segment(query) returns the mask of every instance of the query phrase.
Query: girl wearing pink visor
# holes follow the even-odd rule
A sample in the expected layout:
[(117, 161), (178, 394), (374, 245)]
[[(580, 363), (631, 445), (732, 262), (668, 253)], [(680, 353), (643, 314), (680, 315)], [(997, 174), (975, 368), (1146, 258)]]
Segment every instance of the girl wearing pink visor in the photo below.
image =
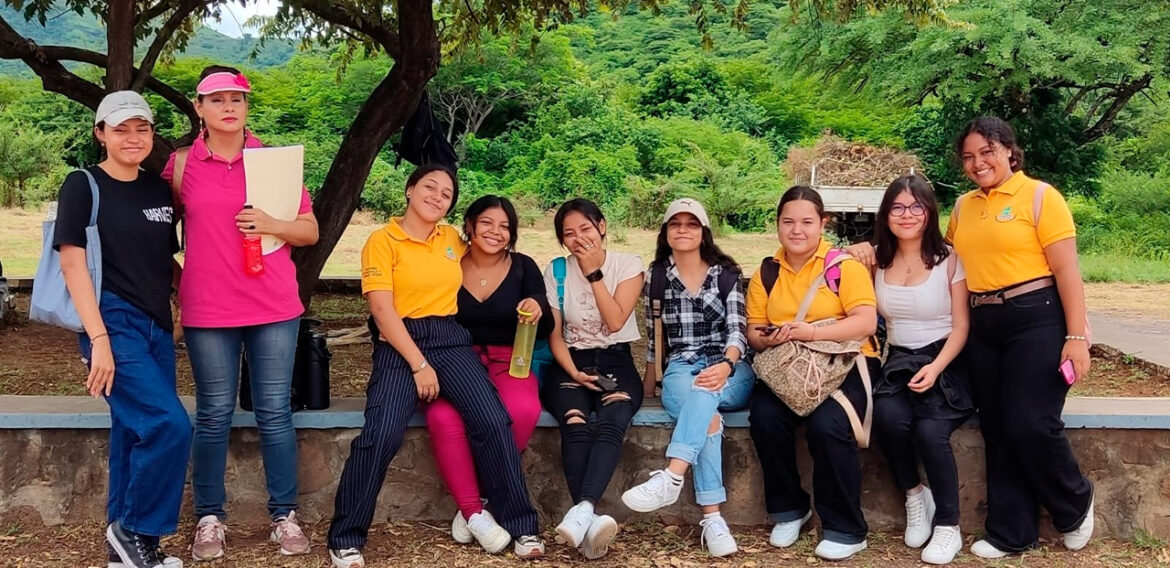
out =
[[(319, 235), (308, 192), (303, 190), (297, 219), (283, 222), (247, 204), (243, 149), (263, 146), (246, 128), (250, 82), (236, 69), (212, 65), (202, 72), (194, 105), (204, 127), (192, 145), (173, 153), (162, 175), (171, 183), (185, 228), (186, 258), (178, 294), (181, 317), (196, 386), (197, 405), (192, 460), (192, 478), (197, 526), (191, 553), (196, 561), (221, 558), (225, 551), (225, 473), (230, 429), (239, 385), (241, 352), (245, 352), (269, 496), (268, 512), (272, 521), (271, 539), (283, 555), (306, 554), (310, 543), (297, 523), (297, 443), (289, 400), (301, 306), (291, 248), (315, 244)], [(288, 244), (262, 257), (263, 269), (257, 274), (245, 272), (245, 237), (272, 234)]]

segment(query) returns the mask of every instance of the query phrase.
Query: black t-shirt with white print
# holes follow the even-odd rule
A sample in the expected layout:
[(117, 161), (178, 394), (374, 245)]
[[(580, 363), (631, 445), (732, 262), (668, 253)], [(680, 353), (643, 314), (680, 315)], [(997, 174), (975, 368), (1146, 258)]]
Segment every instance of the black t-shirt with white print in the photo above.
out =
[[(179, 249), (171, 188), (159, 175), (140, 171), (137, 180), (127, 182), (114, 179), (98, 166), (87, 168), (97, 182), (99, 194), (98, 231), (101, 240), (102, 262), (102, 289), (113, 293), (141, 310), (169, 332), (173, 327), (169, 300), (172, 283), (172, 258)], [(86, 230), (92, 206), (92, 198), (88, 180), (82, 172), (72, 172), (66, 177), (59, 194), (58, 213), (53, 243), (57, 249), (64, 244), (82, 247), (86, 245)]]

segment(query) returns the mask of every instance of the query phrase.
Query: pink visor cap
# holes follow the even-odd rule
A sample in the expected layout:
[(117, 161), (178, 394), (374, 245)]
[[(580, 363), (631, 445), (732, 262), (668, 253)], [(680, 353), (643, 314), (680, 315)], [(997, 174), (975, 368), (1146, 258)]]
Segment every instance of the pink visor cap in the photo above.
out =
[(237, 75), (229, 72), (218, 72), (209, 75), (200, 82), (196, 89), (196, 95), (207, 95), (218, 92), (236, 92), (251, 93), (250, 85), (247, 79), (242, 73)]

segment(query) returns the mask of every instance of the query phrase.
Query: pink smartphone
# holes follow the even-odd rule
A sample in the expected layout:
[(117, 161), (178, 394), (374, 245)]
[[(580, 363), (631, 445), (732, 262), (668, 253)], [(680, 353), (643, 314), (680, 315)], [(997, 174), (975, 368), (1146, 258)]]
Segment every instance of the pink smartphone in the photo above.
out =
[(1070, 386), (1074, 384), (1077, 378), (1074, 366), (1070, 358), (1064, 361), (1060, 366), (1059, 369), (1066, 383)]

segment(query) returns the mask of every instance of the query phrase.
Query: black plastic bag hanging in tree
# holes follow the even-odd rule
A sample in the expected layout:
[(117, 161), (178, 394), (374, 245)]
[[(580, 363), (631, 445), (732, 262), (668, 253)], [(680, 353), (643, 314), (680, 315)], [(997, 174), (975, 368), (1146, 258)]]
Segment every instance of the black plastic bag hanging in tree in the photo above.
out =
[(414, 112), (404, 125), (400, 141), (394, 148), (398, 156), (396, 167), (404, 160), (416, 165), (435, 163), (445, 165), (453, 170), (457, 170), (457, 158), (455, 150), (446, 138), (440, 123), (434, 116), (427, 94), (425, 90)]

